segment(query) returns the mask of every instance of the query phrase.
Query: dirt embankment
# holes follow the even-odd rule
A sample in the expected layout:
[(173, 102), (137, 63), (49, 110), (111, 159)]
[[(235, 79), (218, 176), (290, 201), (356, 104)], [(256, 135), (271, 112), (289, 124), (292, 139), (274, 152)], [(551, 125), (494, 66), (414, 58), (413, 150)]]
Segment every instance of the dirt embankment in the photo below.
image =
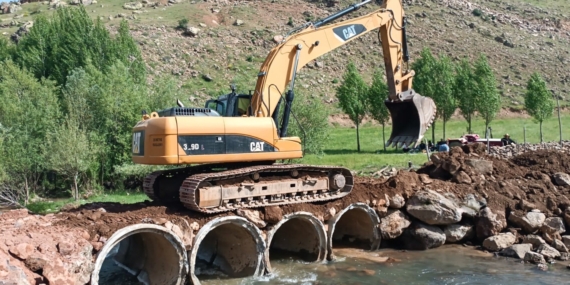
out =
[[(356, 177), (353, 192), (342, 199), (312, 204), (297, 204), (253, 210), (269, 225), (277, 222), (283, 214), (301, 211), (311, 212), (324, 222), (344, 208), (354, 203), (365, 203), (375, 209), (382, 221), (379, 227), (383, 229), (383, 223), (391, 222), (390, 227), (382, 234), (385, 239), (406, 240), (423, 226), (412, 210), (420, 199), (425, 204), (439, 205), (444, 195), (460, 207), (470, 199), (477, 202), (477, 211), (458, 220), (461, 225), (469, 225), (478, 233), (471, 239), (459, 238), (462, 242), (471, 241), (481, 245), (487, 238), (506, 232), (514, 233), (519, 243), (530, 234), (540, 235), (550, 244), (556, 245), (566, 231), (564, 224), (570, 227), (570, 187), (566, 184), (570, 167), (570, 154), (559, 151), (540, 150), (529, 152), (507, 159), (487, 155), (484, 145), (471, 145), (463, 148), (454, 148), (448, 153), (432, 154), (432, 160), (417, 171), (400, 171), (393, 177), (380, 179), (365, 177)], [(181, 207), (164, 207), (148, 201), (143, 203), (128, 205), (113, 203), (94, 203), (47, 216), (31, 215), (25, 210), (11, 211), (0, 214), (0, 279), (17, 280), (24, 278), (27, 282), (16, 284), (84, 284), (88, 282), (95, 255), (114, 232), (128, 225), (140, 223), (150, 223), (163, 225), (180, 234), (186, 246), (191, 246), (192, 240), (198, 229), (213, 218), (238, 214), (233, 212), (210, 215), (204, 215), (189, 211)], [(526, 222), (521, 222), (528, 213), (539, 213), (538, 223), (528, 226)], [(562, 222), (562, 226), (554, 233), (549, 221)], [(434, 224), (442, 231), (447, 230), (450, 224)], [(447, 206), (448, 212), (443, 211), (443, 216), (456, 211)], [(429, 200), (421, 195), (440, 198)], [(396, 212), (400, 218), (393, 220)], [(486, 220), (486, 225), (479, 225)]]

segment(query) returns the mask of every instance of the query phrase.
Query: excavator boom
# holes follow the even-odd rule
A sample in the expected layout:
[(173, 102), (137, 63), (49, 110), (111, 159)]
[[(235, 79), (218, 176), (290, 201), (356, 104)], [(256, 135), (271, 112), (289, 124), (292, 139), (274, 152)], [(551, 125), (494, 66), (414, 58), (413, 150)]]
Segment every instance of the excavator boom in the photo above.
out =
[(415, 71), (406, 70), (409, 57), (406, 40), (405, 19), (403, 8), (399, 0), (388, 0), (384, 2), (381, 8), (365, 15), (334, 24), (324, 25), (355, 10), (371, 1), (367, 0), (360, 3), (355, 4), (324, 19), (315, 23), (309, 23), (291, 35), (287, 37), (277, 46), (272, 49), (260, 69), (256, 86), (252, 99), (252, 116), (263, 117), (271, 117), (278, 111), (277, 107), (282, 95), (286, 91), (293, 92), (294, 83), (296, 72), (313, 60), (364, 35), (369, 32), (377, 29), (382, 46), (389, 90), (389, 99), (385, 103), (391, 114), (393, 126), (392, 134), (388, 141), (388, 145), (396, 143), (409, 145), (417, 143), (422, 139), (425, 132), (433, 121), (436, 111), (433, 100), (422, 96), (414, 92), (412, 88), (412, 79)]

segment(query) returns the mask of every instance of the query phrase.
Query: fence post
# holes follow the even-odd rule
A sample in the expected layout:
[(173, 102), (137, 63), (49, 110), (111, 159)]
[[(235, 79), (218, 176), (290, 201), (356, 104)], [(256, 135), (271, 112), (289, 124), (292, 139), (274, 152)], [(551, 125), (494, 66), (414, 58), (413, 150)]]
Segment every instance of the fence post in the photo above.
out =
[(560, 108), (559, 101), (559, 97), (556, 95), (555, 95), (557, 103), (557, 112), (558, 116), (559, 128), (560, 144), (562, 145), (562, 134), (561, 121)]
[(487, 146), (488, 154), (490, 154), (490, 150), (489, 137), (490, 127), (488, 127), (486, 131)]
[(526, 126), (523, 126), (523, 133), (524, 143), (526, 146)]

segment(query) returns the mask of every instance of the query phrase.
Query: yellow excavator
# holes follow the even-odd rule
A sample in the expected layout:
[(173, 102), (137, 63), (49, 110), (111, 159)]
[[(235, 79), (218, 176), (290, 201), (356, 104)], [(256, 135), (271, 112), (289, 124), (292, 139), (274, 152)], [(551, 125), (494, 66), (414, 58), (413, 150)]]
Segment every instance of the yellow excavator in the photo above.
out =
[[(183, 167), (153, 172), (144, 179), (143, 189), (150, 198), (164, 203), (181, 202), (186, 208), (203, 213), (213, 213), (246, 208), (330, 200), (349, 195), (355, 182), (349, 169), (335, 166), (322, 166), (276, 163), (281, 161), (303, 157), (302, 140), (298, 137), (287, 136), (292, 103), (294, 99), (294, 85), (296, 74), (300, 69), (318, 57), (350, 42), (375, 29), (379, 29), (379, 38), (382, 45), (390, 96), (385, 102), (391, 116), (393, 129), (387, 144), (414, 145), (422, 140), (424, 134), (435, 118), (436, 108), (432, 99), (416, 94), (412, 88), (413, 71), (406, 68), (409, 57), (406, 40), (406, 23), (401, 0), (387, 0), (374, 12), (355, 18), (331, 24), (335, 20), (358, 9), (373, 0), (365, 0), (313, 23), (308, 23), (294, 30), (272, 49), (260, 69), (255, 90), (246, 94), (237, 94), (233, 85), (230, 93), (208, 101), (204, 108), (185, 107), (179, 100), (177, 106), (149, 114), (144, 111), (141, 119), (133, 129), (132, 152), (132, 161), (137, 164), (160, 165), (191, 165)], [(281, 105), (284, 109), (279, 121)]]

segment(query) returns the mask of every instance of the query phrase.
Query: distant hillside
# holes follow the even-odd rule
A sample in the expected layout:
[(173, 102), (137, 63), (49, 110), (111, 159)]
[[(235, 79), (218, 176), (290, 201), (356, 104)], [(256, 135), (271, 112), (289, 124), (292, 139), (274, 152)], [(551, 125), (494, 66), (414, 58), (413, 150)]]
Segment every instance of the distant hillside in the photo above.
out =
[[(113, 30), (121, 19), (128, 19), (134, 36), (139, 42), (148, 66), (154, 75), (167, 73), (177, 76), (181, 86), (187, 90), (188, 100), (197, 105), (202, 105), (206, 98), (228, 92), (230, 83), (236, 82), (240, 91), (245, 92), (254, 88), (258, 68), (274, 44), (273, 37), (287, 33), (292, 27), (289, 21), (295, 26), (323, 17), (345, 7), (354, 1), (284, 0), (234, 1), (230, 0), (170, 0), (133, 2), (125, 5), (126, 1), (112, 0), (72, 0), (73, 4), (84, 3), (95, 18), (100, 18)], [(444, 53), (456, 59), (466, 56), (473, 58), (482, 52), (488, 55), (504, 99), (504, 106), (513, 112), (522, 109), (522, 95), (528, 78), (533, 71), (541, 72), (552, 90), (562, 99), (561, 104), (570, 106), (569, 84), (570, 78), (568, 64), (570, 60), (570, 1), (544, 0), (471, 0), (406, 0), (405, 10), (410, 20), (409, 30), (410, 52), (413, 62), (423, 47), (430, 47), (435, 54)], [(297, 82), (298, 91), (321, 100), (338, 112), (334, 93), (347, 63), (353, 60), (370, 83), (374, 68), (383, 68), (384, 62), (375, 31), (358, 40), (329, 53), (303, 69)], [(23, 3), (22, 8), (14, 13), (0, 15), (0, 32), (9, 37), (24, 23), (43, 13), (52, 13), (49, 8), (67, 4), (56, 2)], [(176, 26), (181, 19), (188, 19), (188, 26), (195, 28), (195, 36), (184, 35)], [(366, 13), (378, 8), (377, 4), (371, 4), (348, 17)]]

